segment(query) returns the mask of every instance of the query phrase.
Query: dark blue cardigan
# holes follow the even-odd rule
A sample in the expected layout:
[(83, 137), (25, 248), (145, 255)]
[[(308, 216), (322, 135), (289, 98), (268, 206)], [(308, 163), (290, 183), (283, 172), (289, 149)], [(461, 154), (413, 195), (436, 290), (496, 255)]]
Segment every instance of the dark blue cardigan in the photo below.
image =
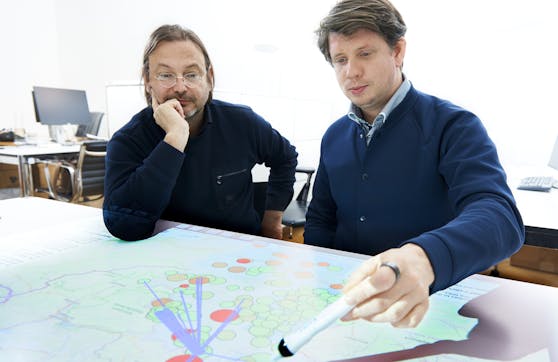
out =
[(133, 117), (131, 121), (114, 134), (107, 147), (104, 212), (105, 225), (112, 234), (124, 240), (142, 239), (151, 236), (158, 218), (254, 234), (260, 233), (260, 217), (254, 208), (251, 170), (256, 163), (265, 163), (270, 169), (266, 206), (268, 210), (284, 210), (292, 198), (295, 168), (297, 163), (297, 154), (294, 147), (265, 121), (248, 107), (213, 100), (204, 108), (205, 123), (199, 135), (189, 138), (184, 154), (162, 141), (166, 133), (154, 121), (152, 107), (146, 108)]
[(322, 139), (320, 163), (313, 189), (313, 197), (308, 211), (304, 237), (305, 243), (371, 255), (411, 242), (419, 245), (427, 252), (436, 276), (430, 292), (443, 289), (474, 273), (484, 270), (514, 253), (524, 241), (524, 227), (511, 192), (506, 182), (506, 176), (499, 162), (496, 149), (478, 118), (471, 113), (450, 103), (419, 92), (412, 88), (404, 99), (392, 112), (384, 125), (367, 146), (360, 127), (346, 116), (332, 124)]

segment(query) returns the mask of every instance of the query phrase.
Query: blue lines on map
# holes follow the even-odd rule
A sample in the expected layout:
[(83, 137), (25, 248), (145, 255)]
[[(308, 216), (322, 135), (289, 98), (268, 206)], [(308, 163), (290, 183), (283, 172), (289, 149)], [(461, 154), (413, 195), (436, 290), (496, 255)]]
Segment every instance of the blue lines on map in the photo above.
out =
[[(8, 302), (11, 298), (13, 294), (13, 290), (11, 288), (1, 285), (0, 286), (0, 304), (3, 304)], [(4, 291), (5, 289), (5, 293)]]
[(234, 310), (208, 338), (202, 343), (201, 333), (202, 315), (202, 278), (196, 278), (196, 328), (194, 329), (190, 315), (182, 291), (180, 292), (182, 303), (188, 322), (189, 329), (178, 313), (175, 315), (163, 302), (145, 280), (144, 283), (163, 309), (155, 312), (155, 315), (174, 335), (187, 349), (192, 354), (187, 362), (195, 360), (194, 358), (204, 355), (213, 356), (228, 360), (239, 361), (241, 359), (217, 355), (206, 351), (212, 341), (225, 329), (240, 312), (242, 301), (238, 304)]

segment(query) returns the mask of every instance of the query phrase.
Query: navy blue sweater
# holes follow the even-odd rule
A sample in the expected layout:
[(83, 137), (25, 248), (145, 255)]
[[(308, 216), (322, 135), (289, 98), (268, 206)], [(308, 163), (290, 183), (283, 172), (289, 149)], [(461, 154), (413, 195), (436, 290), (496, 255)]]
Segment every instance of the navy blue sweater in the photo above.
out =
[(484, 270), (514, 253), (524, 241), (524, 227), (511, 192), (506, 182), (506, 176), (499, 162), (496, 149), (478, 118), (471, 113), (450, 103), (411, 89), (404, 100), (392, 111), (385, 124), (375, 135), (368, 148), (360, 127), (346, 115), (331, 125), (322, 139), (320, 161), (313, 190), (313, 197), (308, 211), (304, 237), (305, 243), (371, 255), (408, 243), (419, 244), (426, 252), (434, 269), (435, 280), (431, 288), (431, 293), (452, 285), (471, 274)]
[(162, 140), (166, 132), (155, 123), (152, 107), (148, 107), (133, 117), (131, 121), (114, 134), (107, 147), (104, 212), (105, 225), (112, 234), (124, 240), (137, 240), (151, 236), (157, 220), (162, 219), (194, 224), (253, 234), (259, 234), (261, 227), (260, 217), (254, 207), (251, 170), (256, 163), (270, 167), (270, 172), (266, 202), (266, 210), (284, 210), (292, 198), (297, 154), (294, 147), (265, 121), (248, 107), (213, 100), (205, 107), (203, 128), (198, 135), (189, 139), (185, 151), (180, 152)]

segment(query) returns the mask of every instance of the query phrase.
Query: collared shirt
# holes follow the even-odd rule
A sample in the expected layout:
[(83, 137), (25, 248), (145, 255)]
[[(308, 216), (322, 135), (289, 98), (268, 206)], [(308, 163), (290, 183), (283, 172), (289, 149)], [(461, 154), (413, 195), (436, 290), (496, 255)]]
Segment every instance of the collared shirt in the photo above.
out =
[(411, 87), (410, 81), (403, 75), (403, 82), (397, 90), (371, 124), (365, 120), (362, 110), (354, 104), (352, 103), (347, 116), (361, 126), (366, 136), (366, 143), (368, 147), (375, 132), (383, 126), (392, 110), (400, 104), (407, 94)]

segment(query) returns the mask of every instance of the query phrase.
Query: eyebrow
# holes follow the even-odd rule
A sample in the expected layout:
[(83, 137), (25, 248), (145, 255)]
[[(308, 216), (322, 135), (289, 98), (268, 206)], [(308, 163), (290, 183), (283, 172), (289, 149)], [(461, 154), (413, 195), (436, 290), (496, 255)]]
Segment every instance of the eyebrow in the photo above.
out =
[[(195, 63), (191, 63), (193, 64), (187, 65), (184, 69), (184, 70), (188, 70), (195, 69), (199, 71), (201, 71), (204, 69)], [(159, 63), (155, 65), (155, 67), (156, 69), (160, 67), (169, 69), (169, 70), (173, 69), (173, 67), (164, 63)]]

